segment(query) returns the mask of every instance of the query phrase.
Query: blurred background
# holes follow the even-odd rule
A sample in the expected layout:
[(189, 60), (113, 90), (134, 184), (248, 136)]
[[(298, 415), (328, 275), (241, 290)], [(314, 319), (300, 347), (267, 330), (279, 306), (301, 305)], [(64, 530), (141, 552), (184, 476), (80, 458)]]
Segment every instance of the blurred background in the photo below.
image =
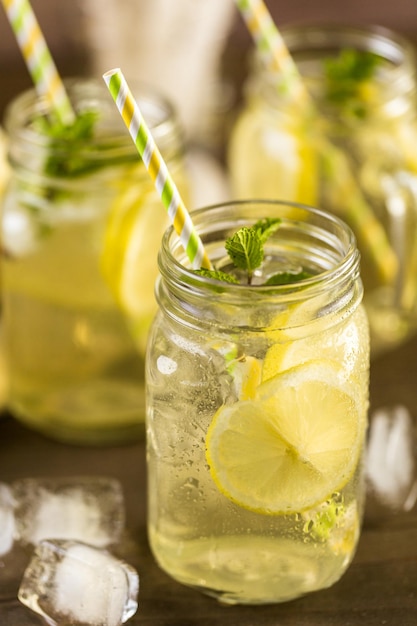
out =
[[(169, 98), (177, 109), (184, 131), (184, 138), (188, 148), (190, 173), (193, 183), (193, 205), (208, 204), (229, 198), (229, 183), (220, 165), (225, 163), (228, 138), (241, 102), (253, 43), (233, 0), (105, 0), (53, 0), (32, 0), (32, 5), (61, 76), (96, 76), (100, 81), (103, 72), (119, 66), (132, 86), (134, 80), (143, 81)], [(417, 0), (349, 0), (267, 0), (267, 5), (278, 27), (300, 23), (335, 23), (377, 25), (390, 28), (417, 44)], [(4, 11), (0, 13), (0, 131), (6, 105), (24, 89), (32, 87), (32, 83)]]
[[(33, 0), (32, 4), (62, 76), (102, 72), (115, 66), (120, 66), (127, 76), (134, 72), (147, 81), (151, 76), (156, 84), (162, 83), (169, 95), (183, 93), (189, 105), (185, 113), (191, 128), (195, 124), (190, 117), (214, 100), (217, 106), (229, 106), (231, 98), (238, 98), (240, 87), (247, 70), (246, 55), (252, 44), (246, 29), (231, 0), (108, 0), (104, 3), (99, 0), (53, 0)], [(349, 0), (290, 0), (268, 0), (267, 4), (278, 26), (291, 23), (308, 22), (343, 22), (377, 24), (389, 27), (417, 42), (417, 0)], [(0, 88), (0, 115), (8, 99), (31, 83), (4, 12), (0, 10), (0, 74), (3, 85), (7, 84), (7, 89)], [(213, 91), (213, 80), (220, 78), (228, 87), (219, 92), (217, 88)], [(214, 76), (218, 65), (221, 75)], [(196, 88), (192, 94), (190, 83)]]

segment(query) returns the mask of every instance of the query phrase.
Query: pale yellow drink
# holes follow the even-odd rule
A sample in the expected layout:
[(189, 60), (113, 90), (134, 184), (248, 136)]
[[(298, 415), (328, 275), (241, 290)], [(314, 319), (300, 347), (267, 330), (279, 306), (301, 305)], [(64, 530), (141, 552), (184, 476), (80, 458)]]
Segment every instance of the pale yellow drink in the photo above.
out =
[[(134, 441), (144, 429), (144, 356), (148, 329), (156, 308), (153, 291), (157, 270), (156, 255), (168, 220), (145, 169), (103, 85), (88, 81), (75, 81), (69, 84), (69, 93), (78, 112), (92, 111), (94, 118), (90, 131), (79, 139), (47, 136), (39, 125), (39, 117), (49, 124), (47, 106), (31, 92), (22, 95), (10, 106), (6, 119), (12, 169), (12, 179), (3, 203), (2, 236), (4, 254), (2, 263), (4, 327), (10, 375), (10, 409), (17, 418), (48, 435), (67, 441), (94, 444)], [(144, 90), (141, 95), (145, 113), (178, 179), (183, 182), (182, 156), (177, 124), (171, 108), (157, 96)], [(134, 312), (135, 320), (131, 322), (127, 312)], [(132, 286), (131, 266), (136, 280)]]
[(319, 206), (341, 217), (354, 231), (362, 257), (361, 270), (365, 291), (364, 301), (370, 320), (372, 351), (376, 352), (396, 346), (415, 332), (417, 316), (417, 243), (416, 197), (417, 161), (415, 148), (417, 136), (415, 54), (413, 47), (396, 34), (380, 28), (332, 26), (325, 27), (312, 25), (284, 28), (282, 32), (311, 98), (312, 108), (292, 98), (291, 89), (280, 76), (264, 69), (262, 63), (255, 63), (247, 84), (246, 101), (230, 137), (229, 162), (234, 197), (279, 198)]
[[(362, 463), (368, 401), (369, 343), (367, 320), (361, 303), (362, 287), (359, 277), (357, 249), (347, 227), (328, 216), (300, 207), (270, 202), (244, 202), (193, 213), (193, 219), (215, 267), (230, 270), (223, 243), (239, 226), (249, 225), (266, 216), (283, 218), (278, 230), (266, 244), (264, 262), (254, 274), (252, 285), (223, 283), (195, 275), (184, 268), (185, 258), (173, 235), (164, 237), (160, 259), (161, 278), (157, 292), (160, 310), (151, 330), (147, 364), (148, 517), (150, 545), (159, 565), (175, 579), (226, 602), (254, 604), (285, 601), (336, 583), (352, 560), (360, 532), (364, 495)], [(285, 286), (260, 286), (270, 275), (282, 272), (297, 274), (303, 270), (311, 276)]]

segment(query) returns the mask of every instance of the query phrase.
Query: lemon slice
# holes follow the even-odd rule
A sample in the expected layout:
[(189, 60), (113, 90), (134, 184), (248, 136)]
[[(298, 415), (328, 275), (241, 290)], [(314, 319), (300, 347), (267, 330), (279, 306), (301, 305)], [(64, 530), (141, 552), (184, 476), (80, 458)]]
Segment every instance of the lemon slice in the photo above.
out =
[(167, 216), (157, 203), (153, 191), (146, 191), (146, 187), (130, 185), (117, 200), (110, 211), (104, 237), (101, 261), (101, 270), (120, 307), (128, 316), (137, 345), (141, 350), (145, 350), (147, 333), (157, 307), (154, 295), (154, 286), (158, 274), (157, 257), (162, 235), (167, 225)]
[[(365, 361), (367, 353), (364, 347), (361, 351), (360, 347), (363, 342), (363, 331), (367, 324), (366, 314), (361, 307), (355, 313), (343, 322), (325, 329), (320, 328), (320, 320), (316, 320), (315, 325), (307, 336), (290, 340), (290, 337), (296, 337), (299, 329), (305, 329), (305, 317), (302, 310), (303, 305), (299, 305), (287, 320), (288, 328), (287, 332), (281, 331), (281, 341), (277, 341), (267, 350), (263, 365), (262, 380), (265, 381), (286, 370), (295, 367), (311, 360), (316, 360), (319, 353), (321, 359), (334, 362), (343, 366), (344, 375), (346, 379), (356, 370), (366, 371)], [(358, 364), (358, 359), (363, 359), (364, 363), (361, 369)], [(328, 325), (327, 317), (322, 324)]]
[(230, 164), (232, 187), (239, 197), (254, 196), (262, 198), (279, 197), (283, 200), (297, 201), (309, 204), (317, 204), (318, 192), (318, 162), (316, 149), (303, 122), (286, 116), (276, 117), (274, 125), (265, 126), (265, 117), (262, 110), (251, 109), (240, 117), (234, 129), (230, 144), (228, 157)]
[(293, 369), (271, 379), (259, 387), (255, 399), (237, 402), (229, 406), (222, 406), (216, 413), (208, 430), (206, 441), (206, 456), (212, 478), (220, 491), (233, 502), (247, 509), (264, 514), (288, 514), (303, 511), (321, 503), (333, 492), (342, 489), (352, 476), (357, 465), (364, 436), (365, 419), (359, 410), (356, 398), (357, 390), (350, 387), (348, 392), (340, 381), (338, 369), (324, 362), (317, 361)]

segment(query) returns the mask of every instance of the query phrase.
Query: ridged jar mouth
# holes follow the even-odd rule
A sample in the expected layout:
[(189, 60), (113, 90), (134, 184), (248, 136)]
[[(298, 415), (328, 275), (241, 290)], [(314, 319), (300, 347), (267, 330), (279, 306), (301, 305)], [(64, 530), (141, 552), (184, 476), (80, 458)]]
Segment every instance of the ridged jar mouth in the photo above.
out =
[[(104, 161), (109, 159), (136, 160), (140, 158), (120, 115), (103, 81), (91, 79), (73, 78), (64, 81), (67, 93), (76, 113), (91, 112), (97, 116), (94, 126), (94, 134), (78, 146), (80, 157), (84, 160), (93, 159), (96, 163), (100, 158)], [(32, 87), (18, 95), (6, 108), (4, 119), (4, 127), (10, 139), (10, 159), (19, 163), (25, 160), (25, 155), (39, 151), (52, 151), (55, 157), (68, 151), (68, 138), (61, 142), (59, 137), (54, 137), (52, 146), (50, 137), (40, 131), (32, 122), (42, 117), (51, 119), (51, 106), (47, 98), (39, 96)], [(179, 127), (176, 112), (170, 102), (148, 85), (133, 82), (132, 90), (136, 99), (157, 143), (167, 159), (171, 158), (171, 152), (176, 151), (181, 144)]]
[[(348, 49), (371, 53), (377, 56), (380, 60), (372, 80), (380, 87), (378, 94), (379, 105), (382, 106), (391, 100), (406, 96), (415, 90), (416, 54), (414, 46), (403, 36), (387, 28), (375, 25), (363, 26), (348, 24), (307, 24), (302, 24), (284, 26), (281, 30), (282, 35), (294, 61), (310, 92), (320, 100), (324, 75), (323, 64), (325, 59), (334, 58), (343, 50)], [(255, 53), (255, 64), (254, 73), (261, 73), (271, 101), (282, 101), (283, 94), (276, 95), (276, 88), (281, 80), (280, 76), (266, 68), (261, 58)]]
[(219, 294), (230, 303), (247, 302), (254, 303), (269, 299), (297, 301), (337, 287), (347, 280), (351, 282), (359, 276), (359, 255), (354, 234), (348, 226), (337, 217), (318, 209), (295, 203), (266, 200), (244, 200), (211, 206), (194, 211), (191, 215), (194, 226), (201, 238), (209, 258), (215, 267), (227, 255), (224, 244), (226, 239), (243, 226), (250, 226), (262, 218), (278, 218), (282, 221), (270, 244), (266, 245), (265, 254), (279, 253), (316, 268), (314, 275), (291, 284), (269, 286), (265, 285), (250, 286), (243, 284), (231, 284), (198, 275), (192, 269), (178, 237), (172, 226), (165, 233), (159, 255), (159, 266), (162, 278), (172, 290), (185, 297), (192, 292), (201, 297), (216, 298)]

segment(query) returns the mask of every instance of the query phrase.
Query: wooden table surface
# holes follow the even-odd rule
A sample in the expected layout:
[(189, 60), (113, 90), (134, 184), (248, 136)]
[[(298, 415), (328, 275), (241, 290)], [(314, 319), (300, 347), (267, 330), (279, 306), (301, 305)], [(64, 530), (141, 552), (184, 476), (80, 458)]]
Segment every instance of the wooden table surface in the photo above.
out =
[[(417, 626), (417, 507), (409, 512), (394, 513), (384, 509), (367, 508), (362, 536), (354, 562), (341, 580), (331, 588), (285, 604), (249, 607), (224, 605), (172, 580), (157, 567), (149, 551), (146, 530), (146, 470), (144, 442), (126, 446), (97, 449), (63, 445), (49, 440), (25, 428), (6, 414), (0, 421), (0, 479), (6, 481), (29, 476), (56, 476), (81, 474), (110, 475), (119, 478), (124, 488), (127, 511), (126, 540), (122, 549), (123, 556), (139, 571), (141, 583), (138, 612), (128, 623), (136, 626), (305, 626)], [(371, 412), (380, 407), (403, 403), (415, 417), (417, 402), (417, 337), (403, 347), (374, 361), (371, 370)], [(12, 583), (7, 599), (0, 600), (0, 626), (37, 626), (44, 622), (17, 602)]]

